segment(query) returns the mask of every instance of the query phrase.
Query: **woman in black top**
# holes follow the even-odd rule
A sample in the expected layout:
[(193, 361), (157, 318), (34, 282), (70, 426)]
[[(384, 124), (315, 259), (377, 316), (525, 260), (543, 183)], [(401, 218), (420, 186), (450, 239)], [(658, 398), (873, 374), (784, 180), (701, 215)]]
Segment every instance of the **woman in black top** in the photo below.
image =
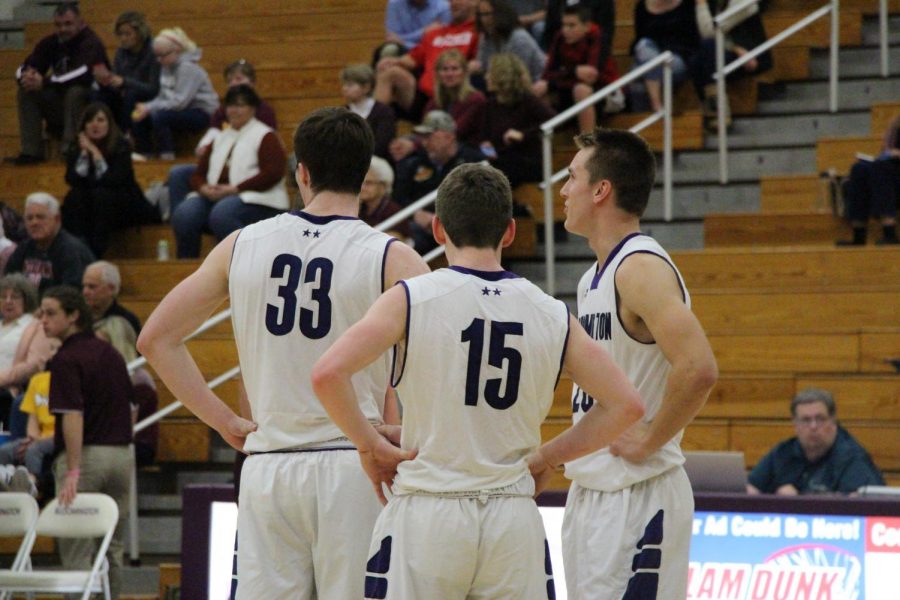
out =
[(131, 147), (122, 135), (108, 107), (101, 103), (92, 103), (85, 108), (80, 119), (77, 143), (67, 154), (66, 182), (72, 187), (65, 198), (61, 211), (64, 228), (74, 235), (83, 238), (98, 258), (106, 251), (110, 232), (123, 227), (161, 221), (156, 208), (148, 203), (136, 181), (131, 158)]

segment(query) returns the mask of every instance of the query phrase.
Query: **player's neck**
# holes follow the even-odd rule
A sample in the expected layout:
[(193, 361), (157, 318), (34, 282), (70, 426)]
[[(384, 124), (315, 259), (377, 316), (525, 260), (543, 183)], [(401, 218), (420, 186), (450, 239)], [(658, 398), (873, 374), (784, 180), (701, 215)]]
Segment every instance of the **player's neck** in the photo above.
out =
[(315, 195), (303, 209), (303, 211), (309, 214), (319, 216), (342, 216), (357, 217), (359, 214), (359, 198), (355, 195), (324, 191)]
[(604, 263), (611, 252), (625, 237), (631, 234), (640, 232), (640, 223), (635, 219), (629, 219), (610, 223), (605, 223), (599, 224), (598, 228), (589, 239), (589, 245), (596, 254), (598, 262)]
[(503, 271), (498, 251), (492, 249), (468, 247), (464, 248), (452, 248), (448, 245), (446, 248), (448, 263), (453, 266), (463, 267), (469, 269), (487, 272)]

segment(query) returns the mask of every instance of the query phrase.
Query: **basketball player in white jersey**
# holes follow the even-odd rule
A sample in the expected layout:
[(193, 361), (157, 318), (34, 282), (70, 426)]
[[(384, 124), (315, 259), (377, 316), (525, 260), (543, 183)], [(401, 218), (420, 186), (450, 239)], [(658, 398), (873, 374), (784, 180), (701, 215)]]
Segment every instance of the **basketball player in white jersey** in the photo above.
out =
[[(294, 135), (294, 149), (299, 162), (296, 177), (306, 208), (248, 226), (225, 239), (210, 254), (198, 270), (169, 293), (149, 319), (140, 340), (141, 349), (173, 394), (235, 447), (250, 455), (243, 467), (239, 501), (238, 598), (352, 599), (362, 597), (368, 537), (381, 508), (359, 463), (355, 449), (330, 420), (310, 387), (310, 369), (329, 345), (362, 316), (383, 291), (399, 280), (429, 271), (414, 250), (358, 220), (358, 195), (372, 157), (373, 135), (364, 120), (344, 109), (322, 109), (305, 118)], [(226, 299), (230, 299), (234, 334), (253, 422), (236, 416), (206, 385), (198, 368), (181, 339), (202, 323)], [(385, 354), (353, 380), (360, 409), (371, 424), (383, 424), (385, 395), (389, 382), (389, 357)], [(407, 456), (385, 440), (384, 447), (388, 453)]]
[[(639, 397), (624, 375), (578, 325), (565, 306), (525, 280), (501, 268), (500, 251), (515, 235), (510, 187), (503, 173), (486, 165), (457, 166), (439, 186), (433, 230), (437, 242), (445, 244), (450, 268), (405, 281), (384, 294), (366, 315), (325, 353), (313, 370), (313, 384), (327, 412), (362, 452), (383, 441), (361, 409), (350, 381), (393, 346), (395, 350), (393, 380), (404, 409), (401, 448), (417, 452), (415, 459), (399, 463), (390, 501), (377, 522), (367, 563), (366, 599), (524, 599), (553, 598), (552, 575), (541, 518), (533, 498), (535, 487), (525, 459), (540, 445), (540, 426), (550, 407), (560, 372), (566, 372), (598, 398), (596, 409), (557, 445), (553, 460), (569, 460), (607, 444), (641, 416)], [(376, 488), (389, 481), (395, 464), (374, 461), (363, 455)]]
[[(606, 349), (638, 389), (645, 409), (644, 418), (607, 448), (566, 464), (566, 476), (572, 480), (563, 526), (563, 551), (568, 593), (572, 599), (676, 600), (685, 598), (693, 506), (692, 490), (683, 469), (680, 442), (683, 429), (702, 407), (717, 378), (717, 366), (705, 334), (690, 308), (690, 299), (682, 279), (670, 257), (655, 240), (641, 233), (639, 220), (646, 207), (655, 177), (655, 160), (643, 139), (627, 131), (599, 129), (575, 138), (580, 149), (569, 166), (569, 179), (561, 190), (566, 204), (566, 229), (586, 238), (598, 261), (582, 278), (578, 287), (578, 315), (583, 328)], [(589, 417), (596, 407), (592, 392), (576, 385), (573, 395), (573, 422)]]

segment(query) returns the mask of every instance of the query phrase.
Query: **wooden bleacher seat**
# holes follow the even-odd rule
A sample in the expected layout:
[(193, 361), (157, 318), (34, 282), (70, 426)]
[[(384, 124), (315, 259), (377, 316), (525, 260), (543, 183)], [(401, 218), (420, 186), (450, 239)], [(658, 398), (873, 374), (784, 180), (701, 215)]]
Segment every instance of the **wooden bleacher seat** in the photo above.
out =
[[(749, 213), (737, 213), (733, 214), (709, 214), (704, 217), (704, 247), (724, 247), (766, 245), (832, 245), (838, 239), (849, 238), (851, 232), (849, 224), (844, 220), (829, 213), (783, 213), (771, 214)], [(878, 224), (873, 222), (870, 226), (870, 239), (877, 239)]]
[(881, 134), (877, 135), (844, 137), (836, 138), (826, 138), (818, 140), (816, 147), (817, 162), (816, 167), (817, 172), (824, 173), (833, 169), (838, 175), (847, 175), (852, 165), (857, 159), (857, 153), (863, 153), (876, 157), (880, 152), (883, 140)]
[(900, 116), (900, 102), (885, 102), (873, 104), (871, 108), (871, 126), (870, 130), (873, 135), (881, 136), (887, 129), (891, 121), (898, 116)]
[(780, 176), (763, 176), (760, 180), (760, 212), (771, 213), (833, 212), (825, 196), (820, 176), (816, 174), (793, 174)]
[(749, 290), (756, 291), (818, 286), (824, 289), (835, 287), (865, 289), (900, 280), (900, 249), (889, 247), (836, 248), (830, 247), (784, 247), (708, 248), (702, 251), (682, 251), (671, 254), (690, 290), (710, 289)]

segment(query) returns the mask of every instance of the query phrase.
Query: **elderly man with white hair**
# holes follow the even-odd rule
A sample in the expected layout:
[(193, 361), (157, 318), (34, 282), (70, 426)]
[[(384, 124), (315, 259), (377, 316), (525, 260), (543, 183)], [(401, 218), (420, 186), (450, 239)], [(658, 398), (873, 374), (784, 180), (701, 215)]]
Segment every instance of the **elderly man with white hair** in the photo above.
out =
[[(390, 198), (394, 179), (394, 173), (392, 168), (386, 160), (377, 156), (373, 156), (370, 168), (364, 180), (360, 193), (360, 218), (369, 225), (374, 227), (400, 211), (402, 207)], [(409, 220), (405, 219), (392, 227), (388, 232), (396, 237), (405, 238), (409, 237)]]
[(121, 276), (118, 267), (109, 261), (100, 260), (90, 264), (85, 270), (82, 280), (82, 293), (94, 319), (94, 328), (96, 329), (100, 326), (102, 321), (110, 317), (119, 316), (125, 319), (133, 329), (136, 337), (140, 333), (141, 325), (139, 318), (133, 313), (118, 303), (117, 299), (121, 286)]
[(88, 246), (62, 228), (59, 201), (47, 192), (35, 192), (26, 197), (24, 217), (28, 239), (18, 245), (6, 264), (5, 273), (22, 272), (41, 292), (50, 287), (63, 284), (77, 287), (81, 284), (84, 270), (95, 258)]

